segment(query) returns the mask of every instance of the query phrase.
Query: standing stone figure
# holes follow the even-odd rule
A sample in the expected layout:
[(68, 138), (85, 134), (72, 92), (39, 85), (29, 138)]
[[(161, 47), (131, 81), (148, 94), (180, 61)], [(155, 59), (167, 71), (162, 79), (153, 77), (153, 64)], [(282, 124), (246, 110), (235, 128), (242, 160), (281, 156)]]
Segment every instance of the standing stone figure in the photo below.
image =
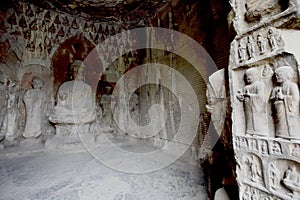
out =
[(266, 88), (263, 82), (259, 81), (259, 70), (255, 68), (251, 68), (246, 71), (245, 75), (245, 79), (246, 85), (243, 89), (238, 91), (237, 98), (244, 103), (244, 108), (246, 124), (246, 134), (268, 135), (268, 126), (267, 115), (266, 106), (267, 108)]
[(271, 49), (272, 51), (278, 47), (277, 41), (276, 34), (274, 31), (274, 29), (270, 28), (268, 32), (268, 37), (269, 43), (271, 47)]
[(260, 54), (264, 54), (266, 51), (266, 42), (264, 38), (260, 32), (257, 37), (257, 44), (259, 48), (260, 52)]
[(11, 80), (8, 80), (8, 87), (7, 104), (6, 115), (3, 123), (1, 132), (5, 132), (5, 139), (9, 141), (13, 141), (17, 136), (17, 117), (19, 110), (19, 102), (18, 87), (17, 83)]
[(32, 85), (33, 89), (30, 89), (25, 93), (23, 101), (24, 101), (26, 109), (26, 120), (25, 129), (23, 133), (23, 137), (28, 138), (35, 138), (39, 136), (42, 132), (43, 121), (45, 118), (45, 111), (47, 96), (46, 97), (46, 92), (42, 90), (43, 82), (43, 81), (38, 78), (34, 78), (33, 80), (32, 78)]
[(273, 162), (270, 166), (270, 172), (271, 188), (273, 189), (277, 189), (279, 187), (280, 183), (280, 171)]
[(248, 49), (249, 59), (253, 59), (255, 56), (255, 48), (253, 38), (252, 36), (248, 36), (247, 51)]
[(245, 45), (242, 44), (242, 40), (241, 42), (240, 40), (238, 48), (238, 53), (240, 61), (241, 62), (245, 61), (246, 59), (246, 53), (247, 53)]
[(299, 132), (300, 128), (299, 103), (299, 90), (297, 84), (291, 81), (294, 74), (294, 70), (289, 66), (282, 66), (275, 70), (275, 73), (278, 85), (274, 88), (272, 92), (271, 99), (273, 103), (274, 119), (276, 131), (275, 133), (277, 137), (292, 138), (300, 138), (300, 134)]

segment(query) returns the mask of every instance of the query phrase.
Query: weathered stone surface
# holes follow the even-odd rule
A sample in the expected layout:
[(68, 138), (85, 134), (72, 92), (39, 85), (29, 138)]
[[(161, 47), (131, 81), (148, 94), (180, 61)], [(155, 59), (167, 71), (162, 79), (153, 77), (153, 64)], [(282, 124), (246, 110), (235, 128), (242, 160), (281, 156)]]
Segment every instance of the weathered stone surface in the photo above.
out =
[[(299, 8), (298, 1), (248, 1), (232, 1), (232, 6), (236, 16), (233, 22), (237, 35), (231, 45), (231, 51), (229, 69), (229, 75), (232, 111), (234, 149), (236, 160), (238, 164), (236, 170), (240, 193), (240, 199), (300, 199), (299, 187), (300, 183), (300, 158), (298, 151), (300, 142), (299, 125), (300, 121), (299, 114), (299, 49), (293, 45), (300, 41), (300, 35), (295, 33), (300, 31), (293, 30), (297, 25)], [(248, 82), (249, 71), (255, 71), (256, 77), (256, 84)], [(259, 126), (260, 132), (256, 132)], [(245, 101), (246, 97), (250, 100)]]

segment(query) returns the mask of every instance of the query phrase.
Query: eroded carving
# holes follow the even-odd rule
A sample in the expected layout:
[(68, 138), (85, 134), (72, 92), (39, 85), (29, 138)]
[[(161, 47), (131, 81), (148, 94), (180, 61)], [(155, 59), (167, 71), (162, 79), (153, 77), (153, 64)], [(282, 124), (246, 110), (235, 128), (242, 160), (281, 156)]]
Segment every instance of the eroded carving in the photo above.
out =
[(276, 49), (278, 46), (278, 41), (277, 37), (278, 37), (273, 28), (270, 28), (268, 31), (268, 37), (267, 35), (269, 42), (270, 46), (272, 51)]
[(282, 151), (280, 143), (279, 143), (275, 141), (273, 141), (271, 145), (271, 153), (277, 155), (275, 154), (280, 155), (282, 154)]
[(244, 40), (241, 40), (238, 45), (238, 52), (239, 58), (239, 62), (243, 62), (245, 61), (247, 56), (247, 52), (246, 47), (243, 41)]
[(248, 51), (249, 59), (253, 59), (256, 55), (255, 44), (252, 36), (248, 36), (247, 51)]
[(270, 181), (271, 187), (271, 188), (275, 190), (279, 187), (280, 183), (280, 171), (273, 162), (270, 166), (270, 171), (269, 173), (271, 174), (269, 174), (271, 182)]
[(1, 132), (5, 132), (5, 139), (9, 141), (13, 141), (18, 135), (17, 128), (18, 130), (17, 123), (17, 117), (19, 110), (19, 94), (18, 92), (19, 86), (17, 82), (12, 80), (8, 80), (8, 86), (7, 105), (6, 113), (3, 124)]
[(259, 48), (260, 54), (264, 54), (265, 53), (267, 49), (266, 44), (267, 44), (266, 40), (263, 36), (262, 33), (259, 33), (257, 37), (257, 44)]
[(246, 3), (245, 8), (246, 6), (245, 20), (248, 22), (256, 22), (260, 21), (262, 17), (266, 16), (273, 15), (277, 14), (282, 11), (282, 9), (280, 5), (278, 0), (258, 0), (260, 1), (254, 0), (246, 0)]
[(252, 155), (252, 156), (247, 158), (245, 163), (247, 164), (248, 168), (246, 171), (247, 172), (247, 176), (251, 182), (260, 182), (262, 178), (262, 175), (261, 168), (260, 164), (256, 158)]
[(300, 175), (298, 171), (296, 170), (296, 166), (294, 165), (289, 165), (287, 170), (284, 173), (284, 175), (282, 179), (282, 184), (291, 192), (287, 194), (292, 197), (296, 194), (294, 193), (300, 193)]
[(32, 85), (33, 89), (30, 89), (25, 93), (23, 101), (24, 101), (26, 108), (26, 122), (25, 129), (23, 133), (23, 137), (28, 138), (33, 138), (37, 137), (42, 134), (43, 124), (44, 119), (45, 121), (46, 111), (46, 101), (47, 99), (46, 92), (42, 90), (43, 82), (43, 81), (38, 78), (34, 78), (32, 81)]
[(268, 144), (266, 140), (262, 140), (261, 147), (261, 154), (264, 155), (268, 155), (269, 153), (269, 151)]

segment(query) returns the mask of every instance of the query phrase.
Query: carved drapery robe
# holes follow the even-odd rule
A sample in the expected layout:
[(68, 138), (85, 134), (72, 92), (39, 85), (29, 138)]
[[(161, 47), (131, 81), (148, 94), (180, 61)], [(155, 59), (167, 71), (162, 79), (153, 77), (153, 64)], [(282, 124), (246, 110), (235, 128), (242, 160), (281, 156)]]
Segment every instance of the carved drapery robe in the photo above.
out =
[[(273, 89), (271, 97), (271, 100), (273, 100), (274, 115), (274, 119), (276, 130), (276, 135), (277, 137), (300, 138), (299, 129), (300, 131), (299, 100), (299, 92), (297, 84), (289, 81), (282, 84), (282, 86), (278, 86)], [(279, 99), (278, 96), (279, 92), (283, 94), (283, 99)]]
[(266, 97), (265, 98), (266, 93), (266, 89), (265, 84), (259, 81), (255, 81), (255, 82), (249, 85), (246, 85), (243, 90), (243, 93), (247, 93), (250, 95), (245, 97), (244, 102), (244, 107), (246, 123), (246, 133), (249, 134), (266, 135), (268, 134), (268, 130), (267, 109), (266, 111), (267, 106)]

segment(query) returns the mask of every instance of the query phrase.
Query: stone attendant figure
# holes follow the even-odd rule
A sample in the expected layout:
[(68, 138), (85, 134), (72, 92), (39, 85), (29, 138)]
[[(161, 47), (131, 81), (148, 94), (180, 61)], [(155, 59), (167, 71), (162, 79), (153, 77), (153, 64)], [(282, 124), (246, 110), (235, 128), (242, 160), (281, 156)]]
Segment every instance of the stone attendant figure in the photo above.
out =
[(297, 84), (291, 81), (294, 74), (294, 70), (289, 66), (282, 66), (275, 70), (275, 73), (278, 85), (274, 88), (272, 92), (271, 99), (273, 103), (274, 117), (276, 132), (275, 132), (277, 137), (292, 138), (300, 138), (300, 134), (299, 132), (300, 128), (299, 103), (299, 90)]
[(260, 54), (264, 54), (266, 51), (266, 42), (264, 38), (260, 32), (257, 37), (257, 44), (259, 48), (260, 52)]
[(50, 116), (49, 120), (56, 124), (84, 124), (92, 122), (95, 118), (95, 110), (94, 99), (92, 89), (88, 84), (84, 82), (84, 71), (85, 67), (82, 61), (77, 60), (71, 65), (70, 72), (72, 80), (66, 82), (61, 85), (58, 91), (57, 98), (57, 105), (54, 107), (53, 112)]
[(246, 71), (245, 75), (245, 79), (246, 85), (243, 89), (238, 91), (237, 98), (244, 103), (244, 108), (246, 124), (246, 134), (268, 135), (268, 125), (266, 107), (267, 106), (266, 89), (264, 83), (258, 80), (260, 74), (258, 69), (254, 68), (251, 68)]
[(242, 44), (242, 40), (241, 42), (240, 40), (238, 48), (238, 53), (240, 60), (240, 62), (242, 62), (246, 60), (246, 56), (247, 52), (246, 47)]
[(42, 132), (43, 120), (45, 119), (45, 115), (46, 111), (45, 111), (47, 99), (46, 92), (42, 90), (43, 82), (43, 81), (38, 78), (34, 78), (32, 81), (32, 85), (33, 89), (30, 89), (25, 93), (23, 101), (24, 101), (26, 109), (26, 122), (25, 129), (23, 133), (23, 137), (28, 138), (35, 138), (39, 136)]
[(105, 88), (106, 94), (104, 94), (101, 98), (100, 103), (103, 110), (102, 114), (103, 116), (103, 123), (104, 127), (111, 127), (113, 122), (111, 105), (113, 98), (112, 91), (112, 87), (110, 86), (106, 86)]
[(248, 49), (249, 59), (253, 59), (255, 56), (255, 47), (254, 43), (253, 38), (252, 36), (248, 36), (247, 51)]
[(269, 43), (271, 47), (271, 50), (273, 50), (277, 48), (278, 46), (277, 41), (278, 43), (276, 36), (276, 32), (275, 34), (274, 29), (270, 28), (268, 31), (268, 37)]
[(17, 136), (17, 128), (18, 130), (17, 123), (17, 117), (19, 110), (19, 103), (18, 86), (16, 82), (11, 80), (8, 80), (8, 86), (7, 105), (7, 111), (2, 127), (2, 132), (5, 132), (5, 136), (6, 140), (11, 141), (13, 141)]
[(280, 183), (280, 170), (276, 167), (274, 163), (273, 162), (270, 166), (270, 172), (271, 188), (273, 189), (277, 189), (279, 187)]

